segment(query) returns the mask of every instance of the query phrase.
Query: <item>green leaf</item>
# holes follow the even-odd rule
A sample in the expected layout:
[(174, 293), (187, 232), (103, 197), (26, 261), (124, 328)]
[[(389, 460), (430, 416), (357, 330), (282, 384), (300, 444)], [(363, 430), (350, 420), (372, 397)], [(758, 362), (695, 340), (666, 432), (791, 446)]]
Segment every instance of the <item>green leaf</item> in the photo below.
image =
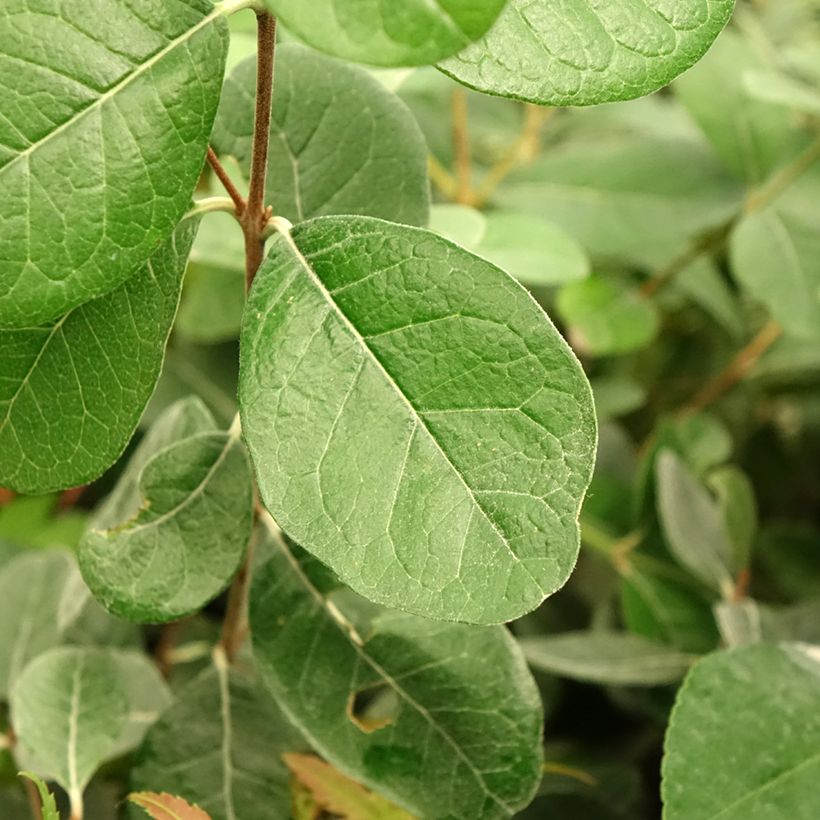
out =
[(669, 647), (629, 633), (605, 632), (575, 632), (548, 636), (523, 638), (519, 642), (530, 665), (539, 670), (581, 681), (620, 686), (651, 686), (674, 683), (683, 677), (694, 658)]
[(643, 96), (661, 88), (700, 59), (729, 20), (734, 6), (733, 0), (678, 0), (674, 2), (635, 3), (630, 0), (591, 3), (583, 0), (510, 0), (498, 21), (486, 37), (439, 66), (443, 71), (466, 85), (484, 92), (557, 107), (591, 105)]
[(494, 22), (505, 4), (505, 0), (438, 0), (432, 3), (425, 0), (314, 0), (308, 4), (301, 0), (263, 0), (288, 29), (313, 48), (350, 60), (384, 66), (425, 65), (434, 63), (460, 51), (487, 31)]
[[(735, 214), (742, 201), (743, 191), (708, 149), (695, 140), (632, 133), (613, 137), (610, 128), (586, 138), (571, 138), (518, 171), (513, 172), (495, 194), (494, 200), (500, 208), (536, 214), (564, 228), (597, 260), (625, 262), (646, 267), (661, 267), (692, 241), (692, 237), (711, 229)], [(665, 112), (652, 115), (669, 117)]]
[(800, 134), (795, 128), (788, 112), (777, 106), (752, 98), (744, 82), (745, 72), (766, 67), (766, 63), (752, 44), (735, 31), (726, 31), (708, 55), (675, 83), (674, 89), (677, 96), (701, 128), (726, 166), (740, 176), (755, 182), (763, 180), (776, 165), (800, 146)]
[(114, 528), (88, 531), (80, 545), (80, 565), (85, 579), (95, 596), (113, 613), (134, 621), (155, 623), (175, 620), (199, 609), (227, 586), (240, 564), (250, 538), (253, 516), (252, 478), (247, 455), (239, 437), (238, 424), (227, 433), (213, 429), (186, 437), (164, 448), (145, 463), (139, 474), (139, 488), (144, 500), (136, 516)]
[(743, 80), (745, 88), (749, 95), (759, 100), (783, 106), (815, 116), (820, 116), (820, 93), (807, 83), (777, 71), (761, 69), (752, 69), (744, 73)]
[(311, 576), (314, 560), (303, 566), (289, 547), (282, 542), (270, 561), (258, 570), (251, 593), (251, 625), (255, 657), (263, 679), (289, 718), (302, 729), (318, 752), (341, 771), (422, 817), (479, 820), (509, 817), (529, 802), (540, 778), (542, 711), (536, 687), (517, 647), (504, 627), (482, 628), (434, 623), (422, 618), (374, 608), (349, 594), (324, 594)]
[(335, 570), (345, 583), (372, 600), (437, 619), (493, 624), (526, 614), (567, 581), (578, 551), (577, 513), (592, 472), (596, 433), (590, 390), (576, 359), (538, 305), (507, 274), (426, 231), (363, 218), (341, 217), (314, 220), (276, 237), (250, 294), (242, 335), (240, 397), (243, 431), (255, 465), (262, 500), (287, 533)]
[(0, 372), (4, 373), (0, 389), (0, 485), (28, 494), (81, 485), (97, 477), (119, 457), (133, 433), (159, 377), (167, 338), (177, 309), (183, 272), (197, 225), (186, 221), (134, 277), (107, 295), (77, 307), (51, 326), (0, 331)]
[(733, 272), (748, 291), (766, 305), (788, 334), (815, 342), (820, 340), (820, 234), (817, 230), (817, 198), (820, 194), (820, 172), (805, 177), (799, 186), (787, 192), (770, 208), (745, 215), (731, 236), (731, 260)]
[(662, 450), (656, 462), (658, 514), (669, 549), (681, 565), (689, 570), (708, 586), (730, 597), (733, 586), (732, 574), (734, 551), (719, 504), (672, 450)]
[(105, 761), (125, 751), (125, 740), (137, 737), (134, 726), (141, 714), (133, 715), (139, 705), (131, 700), (136, 684), (132, 677), (141, 670), (150, 670), (156, 686), (159, 679), (146, 658), (109, 650), (69, 648), (55, 648), (41, 655), (29, 664), (14, 685), (10, 700), (11, 714), (19, 746), (19, 754), (32, 768), (61, 785), (68, 794), (73, 808), (79, 805), (83, 790), (98, 767)]
[(13, 684), (29, 661), (58, 644), (61, 638), (61, 625), (58, 621), (61, 596), (72, 570), (73, 561), (69, 553), (47, 551), (43, 552), (25, 552), (12, 559), (0, 571), (0, 700), (6, 700)]
[(73, 2), (42, 8), (23, 0), (9, 0), (0, 19), (0, 42), (4, 43), (0, 68), (6, 93), (0, 130), (0, 249), (0, 327), (25, 328), (48, 322), (87, 301), (106, 294), (132, 276), (183, 217), (203, 164), (207, 142), (218, 102), (227, 44), (227, 29), (220, 12), (206, 0), (155, 4), (139, 13), (127, 3), (102, 0), (90, 10), (84, 2)]
[(652, 342), (659, 328), (659, 317), (654, 303), (644, 297), (635, 289), (615, 279), (595, 276), (567, 286), (558, 295), (557, 308), (565, 322), (569, 325), (575, 347), (595, 356), (620, 355), (644, 348)]
[(306, 742), (285, 718), (266, 692), (245, 675), (227, 666), (222, 658), (179, 691), (175, 702), (149, 731), (132, 775), (133, 788), (171, 791), (200, 806), (215, 820), (250, 818), (257, 820), (278, 820), (289, 815), (290, 802), (289, 773), (281, 758), (284, 753), (307, 750)]
[(820, 773), (820, 661), (815, 650), (797, 645), (755, 645), (709, 656), (694, 666), (679, 694), (666, 738), (662, 790), (667, 820), (765, 820), (769, 818), (812, 817), (820, 813), (820, 796), (816, 787)]
[[(295, 44), (286, 44), (278, 48), (267, 180), (267, 198), (277, 214), (295, 222), (315, 216), (331, 214), (365, 214), (408, 224), (426, 225), (429, 209), (426, 150), (423, 137), (406, 106), (363, 69), (338, 62)], [(233, 155), (247, 175), (251, 161), (254, 115), (255, 59), (240, 64), (228, 78), (212, 140), (218, 153)], [(315, 9), (316, 4), (305, 4), (305, 8)]]
[(20, 776), (24, 777), (31, 781), (36, 787), (42, 802), (40, 808), (42, 820), (60, 820), (60, 816), (58, 812), (54, 796), (49, 790), (45, 782), (36, 775), (30, 772), (20, 772)]
[(754, 489), (751, 480), (738, 468), (729, 464), (708, 476), (708, 484), (718, 497), (723, 517), (725, 530), (732, 543), (732, 566), (736, 571), (748, 566), (752, 548), (758, 525), (758, 512)]
[(647, 402), (647, 390), (636, 381), (626, 376), (613, 375), (594, 378), (591, 382), (599, 421), (611, 419), (626, 415), (641, 408)]

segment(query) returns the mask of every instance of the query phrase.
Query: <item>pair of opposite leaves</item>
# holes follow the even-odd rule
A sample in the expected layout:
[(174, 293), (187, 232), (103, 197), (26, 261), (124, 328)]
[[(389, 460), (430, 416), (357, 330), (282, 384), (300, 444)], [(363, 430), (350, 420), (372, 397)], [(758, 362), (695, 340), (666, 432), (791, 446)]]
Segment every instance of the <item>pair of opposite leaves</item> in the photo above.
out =
[[(565, 581), (577, 554), (577, 510), (591, 472), (595, 434), (589, 392), (579, 366), (539, 308), (504, 273), (426, 232), (361, 218), (334, 218), (306, 224), (276, 239), (249, 304), (243, 334), (241, 402), (245, 434), (258, 470), (262, 497), (288, 531), (331, 565), (351, 586), (384, 603), (446, 619), (495, 622), (523, 614)], [(11, 284), (0, 297), (0, 319), (20, 328), (5, 334), (12, 389), (3, 400), (12, 485), (37, 486), (37, 451), (60, 450), (64, 417), (79, 423), (81, 433), (58, 454), (63, 462), (86, 460), (94, 436), (120, 437), (136, 423), (129, 406), (116, 416), (122, 429), (111, 433), (95, 417), (95, 407), (108, 404), (108, 385), (118, 386), (120, 399), (129, 392), (128, 377), (107, 354), (119, 344), (119, 326), (98, 347), (96, 361), (106, 360), (107, 376), (89, 390), (74, 391), (75, 406), (59, 408), (59, 419), (41, 407), (30, 383), (32, 350), (60, 344), (62, 364), (53, 374), (70, 378), (89, 362), (77, 362), (65, 340), (67, 325), (88, 321), (70, 312), (49, 328), (28, 327), (111, 290), (180, 218), (199, 166), (218, 97), (217, 74), (204, 69), (224, 61), (225, 28), (219, 11), (202, 4), (157, 13), (162, 19), (147, 22), (116, 10), (129, 37), (128, 55), (87, 34), (71, 8), (44, 23), (54, 35), (70, 28), (73, 48), (31, 63), (22, 84), (54, 95), (54, 110), (35, 111), (22, 95), (16, 99), (3, 138), (0, 173), (18, 195), (9, 199), (12, 252), (0, 277)], [(691, 22), (716, 23), (721, 10), (693, 2)], [(23, 8), (23, 48), (31, 46), (38, 15)], [(8, 424), (17, 401), (31, 405), (22, 427)], [(181, 86), (192, 97), (190, 110), (168, 105)], [(133, 278), (124, 285), (123, 313), (136, 314), (127, 288), (146, 284)], [(618, 81), (620, 97), (649, 90)], [(174, 253), (177, 270), (184, 257), (173, 240), (164, 253)], [(518, 11), (536, 12), (539, 4), (513, 4)], [(156, 292), (159, 279), (149, 261), (148, 275)], [(157, 372), (162, 350), (146, 366)], [(172, 319), (175, 298), (162, 305)], [(150, 186), (150, 197), (134, 197)], [(625, 14), (614, 30), (633, 18)]]

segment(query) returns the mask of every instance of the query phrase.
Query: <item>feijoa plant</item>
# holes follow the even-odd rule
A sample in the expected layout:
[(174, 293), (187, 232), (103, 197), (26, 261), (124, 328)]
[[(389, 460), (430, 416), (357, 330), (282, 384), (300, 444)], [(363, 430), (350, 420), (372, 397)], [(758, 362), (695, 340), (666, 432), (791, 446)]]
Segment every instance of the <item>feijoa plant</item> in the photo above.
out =
[[(667, 86), (703, 58), (732, 16), (734, 0), (441, 0), (5, 1), (0, 22), (0, 487), (0, 555), (0, 701), (4, 702), (1, 776), (24, 768), (30, 805), (48, 818), (165, 817), (223, 820), (374, 818), (638, 817), (653, 811), (628, 765), (544, 743), (544, 720), (554, 720), (559, 679), (598, 684), (653, 732), (666, 725), (673, 687), (686, 676), (668, 727), (662, 792), (669, 820), (812, 817), (818, 813), (820, 667), (808, 616), (776, 610), (749, 595), (749, 567), (758, 537), (756, 485), (735, 462), (727, 425), (706, 412), (780, 344), (818, 338), (820, 235), (805, 206), (817, 190), (819, 101), (800, 49), (775, 71), (742, 35), (766, 29), (752, 12), (667, 94), (595, 112), (580, 108), (635, 99)], [(634, 371), (661, 371), (659, 360), (638, 360), (683, 302), (718, 326), (715, 361), (756, 322), (760, 332), (675, 415), (663, 396), (652, 407)], [(639, 467), (632, 439), (612, 420), (631, 414), (634, 434), (651, 432)], [(0, 778), (0, 815), (17, 818), (19, 795)], [(588, 617), (565, 616), (561, 598), (583, 600)], [(799, 584), (801, 572), (774, 573), (770, 584)], [(590, 548), (563, 596), (583, 542)]]

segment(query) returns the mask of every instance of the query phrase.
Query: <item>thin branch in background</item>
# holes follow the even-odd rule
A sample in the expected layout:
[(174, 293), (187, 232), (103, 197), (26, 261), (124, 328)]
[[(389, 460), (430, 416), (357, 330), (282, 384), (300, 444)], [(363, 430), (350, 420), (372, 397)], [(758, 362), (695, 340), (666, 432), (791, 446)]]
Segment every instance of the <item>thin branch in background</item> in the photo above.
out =
[(219, 645), (223, 650), (228, 662), (232, 664), (249, 631), (247, 616), (248, 601), (253, 559), (256, 545), (257, 529), (255, 528), (251, 538), (243, 564), (235, 577), (229, 592), (226, 612), (223, 624)]
[(770, 321), (762, 329), (733, 359), (725, 369), (712, 380), (703, 387), (687, 405), (684, 410), (684, 414), (693, 414), (701, 411), (714, 403), (744, 379), (763, 355), (768, 351), (781, 336), (783, 332), (782, 328), (776, 321)]
[(820, 138), (818, 138), (790, 163), (776, 173), (759, 189), (750, 193), (745, 204), (744, 213), (748, 214), (757, 212), (764, 209), (774, 201), (790, 187), (820, 159)]
[(474, 200), (472, 185), (472, 163), (469, 130), (467, 96), (465, 90), (459, 87), (454, 89), (452, 95), (452, 127), (455, 164), (455, 174), (457, 183), (456, 200), (459, 204), (472, 205)]
[(527, 104), (521, 133), (515, 142), (496, 165), (491, 168), (474, 195), (474, 205), (478, 208), (484, 207), (492, 197), (500, 184), (516, 168), (534, 160), (540, 150), (540, 136), (543, 126), (556, 115), (557, 109)]
[(210, 166), (225, 189), (235, 206), (237, 215), (241, 215), (245, 211), (246, 203), (241, 194), (222, 165), (212, 147), (208, 146), (207, 159)]
[(448, 200), (455, 201), (458, 193), (458, 185), (454, 177), (434, 155), (430, 154), (428, 158), (428, 169), (431, 180), (433, 184)]

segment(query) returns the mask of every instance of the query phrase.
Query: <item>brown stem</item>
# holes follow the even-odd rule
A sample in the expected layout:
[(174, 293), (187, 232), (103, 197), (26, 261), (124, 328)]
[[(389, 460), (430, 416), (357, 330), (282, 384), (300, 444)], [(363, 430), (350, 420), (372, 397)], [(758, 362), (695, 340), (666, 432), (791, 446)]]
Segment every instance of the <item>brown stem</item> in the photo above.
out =
[(182, 621), (174, 621), (166, 624), (162, 627), (154, 652), (154, 660), (163, 678), (169, 679), (173, 668), (172, 656), (180, 630), (182, 625)]
[(237, 216), (241, 216), (244, 212), (246, 207), (246, 203), (240, 192), (236, 187), (225, 169), (222, 165), (213, 149), (209, 145), (208, 149), (207, 158), (209, 164), (220, 181), (236, 207), (236, 212)]
[(685, 409), (686, 414), (696, 413), (711, 405), (744, 379), (765, 352), (767, 352), (783, 333), (782, 327), (776, 321), (769, 321), (762, 329), (734, 358), (726, 368), (711, 381), (704, 386), (689, 403)]
[(255, 550), (255, 535), (253, 535), (249, 544), (245, 558), (239, 571), (235, 577), (229, 592), (226, 612), (223, 624), (219, 645), (223, 650), (229, 664), (233, 662), (248, 633), (247, 608), (253, 558)]
[(748, 195), (744, 209), (746, 213), (754, 213), (764, 209), (790, 187), (820, 159), (820, 138), (818, 138), (790, 163), (775, 174), (759, 189)]
[(34, 783), (28, 777), (22, 778), (24, 787), (32, 814), (33, 820), (43, 820), (43, 814), (40, 795)]
[(471, 148), (469, 135), (467, 99), (466, 94), (463, 88), (457, 88), (453, 90), (452, 100), (453, 130), (453, 143), (455, 159), (455, 168), (457, 183), (456, 201), (461, 204), (468, 205), (473, 205)]
[(276, 39), (276, 19), (267, 12), (257, 12), (258, 46), (257, 63), (256, 101), (249, 190), (246, 208), (239, 219), (244, 231), (246, 258), (246, 287), (248, 291), (264, 258), (264, 230), (272, 212), (264, 204), (267, 172), (268, 149), (270, 134)]

